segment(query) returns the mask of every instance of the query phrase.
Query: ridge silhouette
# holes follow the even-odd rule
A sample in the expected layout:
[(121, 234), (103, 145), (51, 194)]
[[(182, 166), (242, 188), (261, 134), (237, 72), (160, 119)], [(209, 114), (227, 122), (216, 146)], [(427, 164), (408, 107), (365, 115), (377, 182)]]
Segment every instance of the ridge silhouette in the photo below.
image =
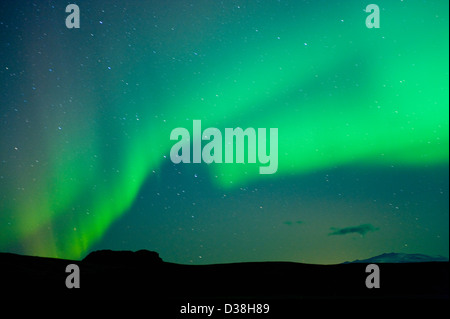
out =
[[(365, 284), (367, 263), (361, 262), (331, 265), (319, 265), (290, 262), (252, 262), (204, 265), (182, 265), (163, 261), (157, 252), (142, 250), (134, 252), (103, 250), (90, 253), (81, 261), (18, 255), (9, 253), (0, 253), (0, 261), (1, 285), (6, 299), (106, 299), (187, 300), (197, 299), (220, 300), (242, 299), (249, 300), (263, 299), (276, 300), (319, 299), (381, 299), (428, 298), (449, 299), (449, 261), (402, 263), (379, 263), (381, 288), (377, 289), (368, 289)], [(66, 268), (68, 264), (77, 264), (80, 270), (80, 289), (69, 289), (65, 286)]]

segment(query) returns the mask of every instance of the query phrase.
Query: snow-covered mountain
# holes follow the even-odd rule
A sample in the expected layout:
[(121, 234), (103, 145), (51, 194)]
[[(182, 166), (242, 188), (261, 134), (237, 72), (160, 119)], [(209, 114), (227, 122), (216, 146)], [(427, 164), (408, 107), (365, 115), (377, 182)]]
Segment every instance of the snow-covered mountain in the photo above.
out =
[(447, 258), (439, 255), (437, 256), (431, 256), (423, 254), (417, 254), (395, 253), (386, 253), (366, 259), (362, 260), (356, 260), (349, 262), (344, 263), (408, 263), (425, 262), (429, 262), (444, 261), (448, 262), (450, 260)]

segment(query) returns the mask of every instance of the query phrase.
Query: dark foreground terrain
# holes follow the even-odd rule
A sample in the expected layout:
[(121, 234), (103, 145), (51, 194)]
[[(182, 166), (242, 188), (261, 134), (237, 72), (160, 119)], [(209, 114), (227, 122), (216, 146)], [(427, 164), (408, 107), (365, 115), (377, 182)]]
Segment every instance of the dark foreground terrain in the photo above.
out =
[[(225, 264), (198, 266), (184, 265), (162, 262), (157, 253), (143, 250), (137, 252), (125, 251), (121, 252), (105, 251), (94, 252), (81, 261), (24, 256), (0, 252), (0, 283), (4, 298), (11, 299), (106, 299), (110, 298), (121, 299), (176, 300), (183, 302), (195, 300), (282, 300), (305, 299), (367, 299), (430, 298), (449, 299), (449, 273), (448, 262), (389, 263), (379, 263), (380, 275), (380, 288), (366, 288), (366, 263), (351, 263), (335, 265), (315, 265), (285, 262), (269, 262)], [(68, 264), (77, 264), (80, 270), (80, 288), (66, 288), (66, 277), (72, 274), (65, 272)]]

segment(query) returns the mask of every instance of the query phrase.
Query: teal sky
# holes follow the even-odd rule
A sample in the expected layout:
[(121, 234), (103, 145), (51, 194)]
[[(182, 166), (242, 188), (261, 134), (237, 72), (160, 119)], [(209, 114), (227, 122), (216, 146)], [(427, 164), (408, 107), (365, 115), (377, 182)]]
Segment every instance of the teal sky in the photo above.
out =
[[(369, 257), (386, 252), (418, 253), (449, 256), (448, 160), (449, 148), (448, 1), (379, 1), (380, 29), (366, 28), (366, 4), (360, 1), (93, 1), (80, 3), (80, 29), (66, 29), (65, 1), (0, 3), (0, 77), (2, 81), (0, 116), (0, 251), (78, 259), (95, 249), (156, 250), (165, 261), (197, 264), (246, 261), (281, 260), (328, 264)], [(259, 175), (260, 164), (175, 164), (170, 161), (170, 131), (181, 126), (192, 132), (193, 120), (201, 120), (203, 128), (266, 128), (278, 128), (278, 171), (271, 175)]]

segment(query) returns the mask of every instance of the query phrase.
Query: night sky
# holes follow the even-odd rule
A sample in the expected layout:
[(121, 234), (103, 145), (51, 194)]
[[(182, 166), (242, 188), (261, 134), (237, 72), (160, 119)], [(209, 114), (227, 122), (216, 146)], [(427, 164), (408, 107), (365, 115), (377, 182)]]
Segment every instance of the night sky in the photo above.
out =
[[(144, 1), (0, 1), (0, 252), (78, 259), (97, 249), (132, 250), (156, 250), (164, 261), (199, 264), (253, 261), (288, 261), (328, 264), (367, 258), (388, 252), (449, 256), (449, 1), (387, 0), (374, 2), (380, 7), (380, 28), (366, 28), (365, 1), (302, 1), (298, 0), (220, 1), (204, 0)], [(193, 120), (201, 120), (202, 128), (214, 127), (225, 133), (225, 128), (278, 128), (278, 171), (273, 174), (259, 174), (260, 163), (172, 163), (170, 132), (179, 126), (193, 131)], [(80, 8), (80, 28), (67, 29), (65, 7), (72, 2)]]

